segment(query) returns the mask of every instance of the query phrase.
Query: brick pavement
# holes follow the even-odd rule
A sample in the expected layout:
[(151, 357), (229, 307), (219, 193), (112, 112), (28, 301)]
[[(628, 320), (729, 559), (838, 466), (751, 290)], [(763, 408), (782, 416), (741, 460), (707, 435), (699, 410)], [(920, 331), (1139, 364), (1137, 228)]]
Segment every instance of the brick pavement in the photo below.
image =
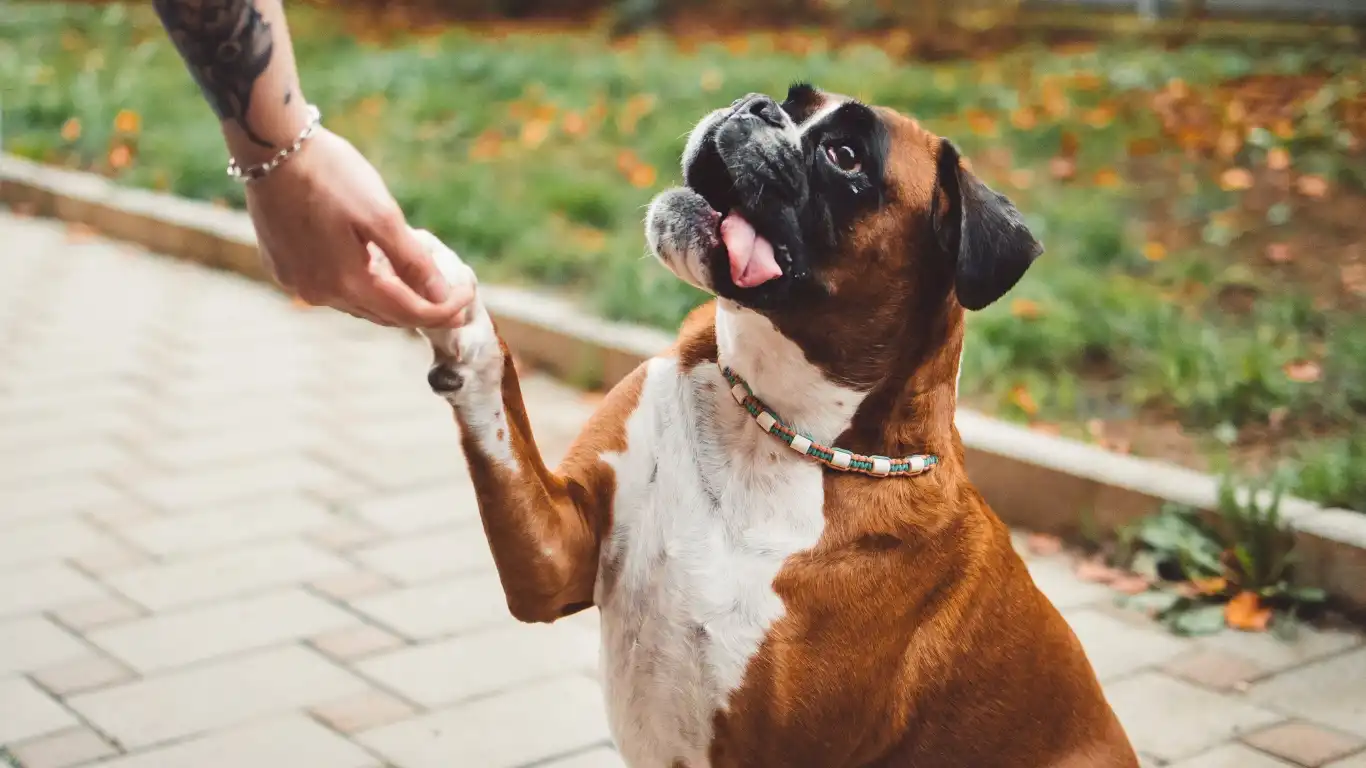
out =
[[(597, 626), (592, 614), (547, 627), (518, 626), (505, 612), (446, 407), (425, 390), (426, 349), (420, 342), (328, 312), (298, 309), (259, 285), (78, 234), (54, 223), (0, 215), (0, 699), (0, 740), (11, 761), (32, 768), (98, 764), (112, 768), (454, 768), (605, 768), (622, 765), (610, 747), (595, 677)], [(1075, 627), (1132, 738), (1150, 765), (1221, 768), (1300, 765), (1366, 768), (1366, 646), (1355, 633), (1308, 631), (1293, 643), (1235, 632), (1201, 640), (1178, 639), (1114, 607), (1108, 591), (1076, 580), (1063, 558), (1031, 558), (1031, 571)], [(551, 459), (563, 451), (591, 404), (552, 381), (530, 376), (526, 393), (537, 434)]]

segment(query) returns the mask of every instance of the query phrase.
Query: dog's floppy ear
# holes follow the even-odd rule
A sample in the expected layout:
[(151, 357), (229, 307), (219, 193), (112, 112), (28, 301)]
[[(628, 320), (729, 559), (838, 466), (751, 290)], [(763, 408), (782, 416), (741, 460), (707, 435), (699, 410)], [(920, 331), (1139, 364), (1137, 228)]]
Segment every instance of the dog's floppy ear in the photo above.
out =
[(969, 310), (980, 310), (996, 301), (1017, 283), (1032, 263), (1043, 251), (1043, 247), (1027, 228), (1020, 213), (1006, 197), (995, 192), (963, 166), (957, 149), (948, 139), (942, 139), (937, 169), (938, 179), (932, 210), (935, 232), (941, 246), (955, 259), (955, 289), (959, 303)]

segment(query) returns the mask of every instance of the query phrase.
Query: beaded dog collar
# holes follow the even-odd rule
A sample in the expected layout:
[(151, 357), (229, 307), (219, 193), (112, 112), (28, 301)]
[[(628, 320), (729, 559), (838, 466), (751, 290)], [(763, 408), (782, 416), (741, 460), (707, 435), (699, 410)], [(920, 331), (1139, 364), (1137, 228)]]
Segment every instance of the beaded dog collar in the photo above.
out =
[(828, 447), (814, 442), (810, 437), (797, 432), (779, 418), (773, 411), (754, 395), (748, 384), (729, 367), (721, 366), (721, 372), (731, 386), (731, 395), (754, 419), (763, 430), (789, 446), (795, 451), (837, 470), (858, 472), (876, 477), (920, 475), (938, 463), (937, 456), (923, 454), (894, 458), (876, 455), (866, 456), (841, 449)]

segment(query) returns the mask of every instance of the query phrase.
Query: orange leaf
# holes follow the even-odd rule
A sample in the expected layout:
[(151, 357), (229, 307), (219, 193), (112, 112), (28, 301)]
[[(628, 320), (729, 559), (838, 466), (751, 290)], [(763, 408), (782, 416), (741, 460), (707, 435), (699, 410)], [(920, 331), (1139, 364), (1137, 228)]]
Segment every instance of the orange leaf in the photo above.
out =
[(1274, 148), (1267, 152), (1266, 164), (1268, 168), (1279, 171), (1289, 169), (1291, 162), (1289, 152), (1283, 148)]
[(1028, 299), (1015, 299), (1011, 305), (1011, 314), (1016, 317), (1024, 319), (1034, 319), (1040, 316), (1042, 312), (1040, 305), (1036, 302)]
[(61, 136), (66, 142), (75, 142), (81, 136), (81, 125), (79, 120), (75, 118), (70, 118), (62, 124), (61, 132)]
[(1038, 412), (1039, 408), (1035, 400), (1026, 388), (1022, 386), (1017, 386), (1010, 391), (1009, 400), (1028, 416), (1035, 416)]
[(1225, 171), (1220, 177), (1220, 185), (1223, 189), (1228, 191), (1245, 190), (1251, 188), (1253, 184), (1253, 178), (1251, 174), (1248, 170), (1241, 168), (1232, 168)]
[(657, 173), (655, 168), (648, 164), (642, 163), (633, 168), (629, 174), (630, 183), (637, 188), (644, 189), (653, 186), (657, 178)]
[(1114, 121), (1116, 115), (1115, 108), (1108, 106), (1103, 106), (1088, 111), (1084, 118), (1087, 124), (1091, 127), (1097, 129), (1102, 129), (1108, 126)]
[(1327, 195), (1328, 191), (1328, 184), (1326, 180), (1319, 176), (1307, 175), (1299, 178), (1296, 183), (1296, 187), (1300, 193), (1308, 197), (1316, 198), (1321, 198)]
[(549, 134), (550, 125), (547, 121), (536, 119), (524, 124), (522, 128), (520, 138), (522, 145), (528, 148), (533, 149), (539, 146), (545, 141)]
[(1155, 241), (1149, 241), (1143, 247), (1143, 254), (1146, 259), (1150, 261), (1157, 262), (1163, 261), (1167, 256), (1167, 249), (1163, 244)]
[(1233, 628), (1244, 631), (1261, 632), (1267, 630), (1272, 614), (1271, 609), (1262, 606), (1258, 594), (1248, 591), (1244, 591), (1232, 599), (1225, 607), (1225, 618), (1228, 625)]
[(1020, 130), (1030, 130), (1037, 126), (1038, 120), (1035, 111), (1031, 108), (1023, 108), (1012, 111), (1010, 119), (1011, 125)]
[(1147, 579), (1141, 576), (1135, 575), (1126, 575), (1109, 582), (1111, 588), (1124, 594), (1133, 595), (1142, 593), (1148, 591), (1151, 585)]
[(1156, 139), (1150, 138), (1138, 138), (1130, 141), (1127, 146), (1127, 151), (1130, 156), (1135, 157), (1141, 157), (1150, 156), (1157, 153), (1160, 149), (1161, 145)]
[(1037, 533), (1032, 533), (1027, 536), (1026, 545), (1030, 552), (1040, 555), (1054, 555), (1061, 551), (1062, 547), (1062, 543), (1059, 537), (1047, 534)]
[(1224, 592), (1228, 586), (1227, 578), (1220, 576), (1200, 579), (1192, 579), (1191, 584), (1198, 594), (1209, 595), (1215, 595)]
[(114, 126), (116, 130), (123, 133), (134, 134), (140, 130), (140, 116), (137, 112), (125, 109), (117, 113), (114, 122)]
[(1321, 378), (1322, 368), (1317, 362), (1306, 360), (1301, 360), (1289, 363), (1283, 369), (1287, 377), (1292, 381), (1300, 383), (1311, 383), (1316, 382)]
[(1094, 182), (1097, 186), (1105, 188), (1115, 188), (1120, 186), (1122, 179), (1116, 171), (1110, 168), (1104, 168), (1095, 173)]
[(111, 150), (108, 158), (110, 167), (116, 170), (121, 170), (127, 167), (131, 162), (132, 157), (130, 149), (125, 145), (118, 145)]
[(1055, 179), (1062, 180), (1072, 179), (1076, 173), (1076, 164), (1074, 160), (1064, 157), (1054, 157), (1049, 162), (1049, 172)]
[(567, 112), (563, 117), (562, 128), (565, 134), (571, 137), (579, 137), (583, 135), (587, 132), (587, 125), (583, 116), (577, 112)]

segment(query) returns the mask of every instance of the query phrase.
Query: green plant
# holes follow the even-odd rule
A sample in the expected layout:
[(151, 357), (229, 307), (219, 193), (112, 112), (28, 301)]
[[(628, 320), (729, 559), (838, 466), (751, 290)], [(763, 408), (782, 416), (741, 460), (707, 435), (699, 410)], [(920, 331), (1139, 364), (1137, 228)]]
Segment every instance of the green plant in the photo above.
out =
[(1357, 433), (1346, 438), (1310, 443), (1299, 452), (1294, 491), (1300, 496), (1330, 506), (1362, 510), (1366, 508), (1366, 434)]
[(1289, 621), (1304, 609), (1322, 604), (1327, 597), (1322, 590), (1294, 584), (1295, 537), (1281, 519), (1280, 506), (1287, 480), (1276, 472), (1267, 484), (1240, 485), (1231, 474), (1221, 478), (1216, 513), (1208, 516), (1188, 506), (1167, 504), (1159, 513), (1138, 521), (1120, 536), (1128, 559), (1123, 563), (1162, 585), (1159, 589), (1128, 598), (1128, 603), (1151, 612), (1177, 634), (1207, 634), (1228, 626), (1248, 630), (1267, 630), (1274, 613)]

